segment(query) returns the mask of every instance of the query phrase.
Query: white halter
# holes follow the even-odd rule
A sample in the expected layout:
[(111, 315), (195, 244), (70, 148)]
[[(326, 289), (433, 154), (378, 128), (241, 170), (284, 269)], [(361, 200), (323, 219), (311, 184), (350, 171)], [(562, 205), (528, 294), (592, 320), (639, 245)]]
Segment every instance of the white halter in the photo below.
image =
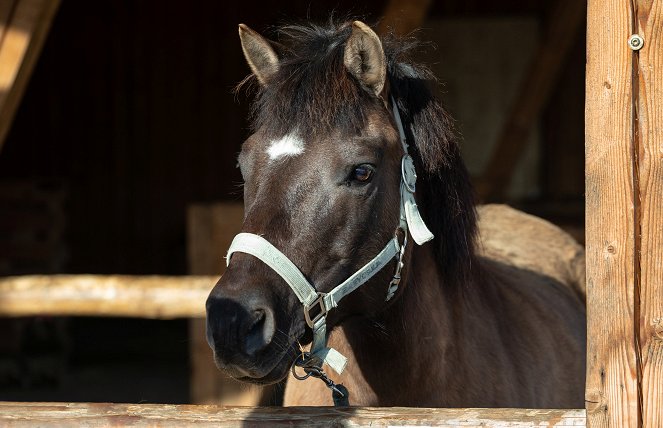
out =
[[(334, 349), (327, 347), (326, 316), (329, 311), (338, 306), (339, 301), (365, 283), (392, 260), (398, 256), (396, 271), (388, 287), (386, 301), (390, 300), (394, 295), (400, 282), (400, 272), (403, 265), (403, 257), (406, 247), (408, 230), (417, 245), (421, 245), (434, 237), (423, 221), (414, 198), (415, 186), (417, 177), (413, 161), (409, 154), (402, 123), (397, 106), (392, 96), (393, 113), (404, 151), (401, 166), (401, 187), (400, 220), (394, 236), (377, 256), (339, 285), (327, 293), (317, 291), (290, 259), (265, 239), (258, 235), (249, 233), (240, 233), (236, 235), (227, 253), (226, 264), (229, 264), (233, 253), (240, 252), (251, 254), (261, 260), (283, 278), (293, 291), (304, 307), (304, 314), (307, 324), (313, 329), (313, 342), (311, 348), (311, 354), (320, 366), (326, 362), (334, 371), (341, 374), (347, 363), (347, 358)], [(398, 235), (399, 228), (403, 232), (404, 237), (401, 245)]]

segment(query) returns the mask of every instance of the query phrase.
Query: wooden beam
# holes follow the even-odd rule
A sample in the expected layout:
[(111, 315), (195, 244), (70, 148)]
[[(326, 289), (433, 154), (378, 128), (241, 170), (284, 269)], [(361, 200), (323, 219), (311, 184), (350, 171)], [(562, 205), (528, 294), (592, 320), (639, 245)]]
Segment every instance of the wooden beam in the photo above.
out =
[(118, 316), (167, 319), (189, 317), (205, 317), (205, 301), (218, 276), (162, 276), (82, 275), (58, 275), (46, 276), (32, 275), (0, 278), (0, 316), (36, 316), (43, 315), (66, 316)]
[(199, 426), (222, 427), (251, 426), (262, 424), (266, 426), (299, 426), (316, 427), (339, 426), (427, 426), (464, 427), (472, 426), (493, 427), (585, 427), (585, 410), (509, 409), (442, 409), (410, 408), (374, 408), (292, 407), (288, 408), (268, 407), (240, 407), (173, 405), (78, 403), (28, 403), (0, 402), (0, 423), (3, 427), (62, 426), (76, 426), (83, 425), (87, 427), (124, 426), (130, 427), (139, 426), (164, 427)]
[[(59, 4), (59, 0), (15, 0), (2, 2), (0, 6), (0, 25), (4, 16), (9, 16), (4, 28), (0, 33), (0, 151), (3, 144), (31, 74), (51, 25)], [(13, 3), (11, 9), (7, 6)]]
[(393, 31), (397, 35), (406, 35), (421, 27), (429, 11), (432, 1), (430, 0), (390, 0), (385, 9), (383, 17), (378, 26), (378, 33), (383, 34)]
[(0, 46), (2, 46), (2, 42), (5, 35), (9, 26), (11, 16), (15, 7), (19, 0), (6, 0), (0, 3)]
[(641, 237), (636, 252), (640, 257), (636, 262), (636, 269), (641, 270), (638, 276), (639, 298), (638, 318), (639, 334), (641, 401), (642, 427), (663, 427), (663, 161), (663, 34), (662, 30), (663, 16), (663, 1), (636, 0), (634, 15), (634, 31), (644, 39), (644, 46), (634, 54), (634, 82), (637, 92), (634, 147), (638, 195), (635, 199), (638, 206), (636, 213), (636, 231)]
[(636, 348), (634, 337), (636, 330), (635, 299), (636, 215), (634, 202), (638, 197), (634, 192), (633, 123), (632, 90), (633, 54), (626, 44), (632, 30), (632, 18), (630, 0), (588, 0), (585, 136), (587, 301), (588, 331), (586, 398), (588, 427), (638, 427), (638, 400)]
[(515, 167), (520, 159), (528, 140), (530, 133), (544, 108), (570, 49), (577, 36), (585, 15), (586, 2), (581, 0), (558, 0), (549, 18), (547, 28), (543, 35), (541, 44), (520, 86), (513, 105), (498, 138), (495, 148), (481, 176), (476, 181), (478, 193), (485, 201), (500, 200), (509, 184)]

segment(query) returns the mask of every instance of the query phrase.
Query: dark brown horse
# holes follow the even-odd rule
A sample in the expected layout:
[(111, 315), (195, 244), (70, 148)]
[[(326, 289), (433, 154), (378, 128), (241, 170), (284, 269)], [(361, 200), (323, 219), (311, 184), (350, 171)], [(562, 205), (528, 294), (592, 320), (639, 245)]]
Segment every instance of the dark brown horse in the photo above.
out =
[[(323, 26), (292, 26), (281, 29), (280, 43), (271, 42), (240, 24), (241, 45), (259, 88), (253, 111), (253, 133), (243, 145), (238, 161), (245, 181), (244, 243), (232, 251), (232, 261), (207, 300), (208, 337), (217, 365), (238, 380), (266, 385), (284, 379), (301, 353), (300, 344), (310, 344), (319, 323), (312, 307), (320, 304), (329, 346), (348, 358), (347, 368), (339, 375), (317, 361), (331, 379), (348, 387), (351, 405), (457, 407), (583, 407), (585, 351), (584, 262), (583, 250), (570, 237), (548, 223), (503, 206), (474, 207), (473, 194), (449, 118), (431, 91), (435, 81), (429, 72), (407, 59), (413, 45), (394, 38), (380, 38), (366, 25), (357, 21)], [(332, 405), (331, 394), (324, 383), (314, 379), (299, 381), (289, 376), (285, 396), (286, 405)], [(358, 275), (365, 282), (341, 301), (331, 297), (333, 288)], [(418, 176), (415, 193), (409, 188), (405, 149), (412, 156)], [(365, 271), (394, 241), (397, 253), (388, 255), (389, 263)], [(423, 234), (416, 218), (419, 213), (435, 238), (430, 242), (412, 235)], [(402, 144), (398, 126), (401, 119), (408, 148)], [(289, 262), (296, 273), (289, 276), (281, 272)], [(405, 217), (408, 195), (417, 195)], [(305, 293), (322, 296), (312, 305)], [(403, 271), (395, 268), (402, 248)], [(304, 284), (294, 293), (296, 279)]]

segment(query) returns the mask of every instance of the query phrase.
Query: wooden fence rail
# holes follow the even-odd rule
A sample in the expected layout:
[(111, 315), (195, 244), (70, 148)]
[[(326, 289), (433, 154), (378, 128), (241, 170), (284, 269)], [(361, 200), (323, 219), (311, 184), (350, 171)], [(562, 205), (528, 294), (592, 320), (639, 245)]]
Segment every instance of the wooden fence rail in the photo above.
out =
[(207, 426), (213, 427), (262, 426), (305, 426), (309, 427), (348, 426), (425, 426), (448, 427), (585, 427), (585, 411), (565, 409), (444, 409), (422, 408), (366, 408), (292, 407), (288, 408), (268, 407), (255, 408), (247, 407), (229, 407), (206, 405), (167, 405), (79, 403), (23, 403), (8, 402), (0, 404), (0, 427), (63, 426), (105, 427), (110, 426), (140, 427), (145, 426), (158, 427)]
[(219, 276), (137, 276), (115, 275), (30, 275), (0, 278), (0, 316), (32, 316), (43, 315), (66, 316), (120, 316), (163, 319), (197, 317), (205, 317), (205, 300)]

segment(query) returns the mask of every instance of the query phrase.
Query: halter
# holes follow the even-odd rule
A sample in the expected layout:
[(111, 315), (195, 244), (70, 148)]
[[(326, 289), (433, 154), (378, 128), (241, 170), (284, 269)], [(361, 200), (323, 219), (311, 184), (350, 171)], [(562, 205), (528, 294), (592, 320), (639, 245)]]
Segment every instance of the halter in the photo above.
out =
[[(310, 353), (306, 362), (309, 367), (316, 367), (321, 371), (322, 364), (327, 363), (338, 374), (342, 373), (347, 363), (347, 358), (333, 348), (327, 347), (326, 317), (329, 311), (337, 306), (342, 299), (365, 283), (388, 264), (392, 259), (397, 258), (396, 270), (387, 290), (386, 301), (390, 300), (397, 291), (401, 278), (401, 272), (407, 241), (408, 231), (418, 246), (433, 239), (433, 235), (425, 224), (420, 214), (414, 198), (415, 186), (417, 177), (413, 160), (409, 154), (404, 131), (397, 105), (392, 96), (393, 114), (399, 133), (404, 152), (401, 163), (400, 208), (399, 224), (395, 231), (394, 236), (374, 258), (344, 281), (327, 293), (319, 292), (305, 277), (292, 261), (263, 237), (250, 233), (239, 233), (233, 240), (228, 250), (225, 264), (229, 265), (233, 253), (242, 252), (255, 256), (280, 275), (291, 288), (303, 306), (306, 322), (313, 331), (313, 340)], [(402, 244), (399, 238), (400, 231), (403, 236)]]

